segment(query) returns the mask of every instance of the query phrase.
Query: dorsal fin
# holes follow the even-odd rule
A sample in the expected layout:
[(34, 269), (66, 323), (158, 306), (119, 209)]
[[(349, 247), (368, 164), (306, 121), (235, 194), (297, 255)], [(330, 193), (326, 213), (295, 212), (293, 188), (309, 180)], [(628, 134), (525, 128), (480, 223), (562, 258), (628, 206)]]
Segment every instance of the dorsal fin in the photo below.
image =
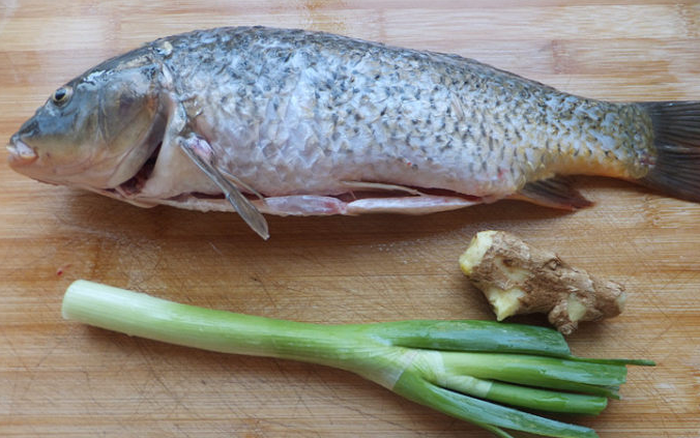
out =
[(535, 181), (528, 183), (516, 194), (509, 197), (512, 199), (518, 199), (549, 207), (568, 210), (574, 210), (590, 206), (594, 204), (584, 197), (573, 187), (568, 179), (561, 177), (553, 177), (545, 180)]

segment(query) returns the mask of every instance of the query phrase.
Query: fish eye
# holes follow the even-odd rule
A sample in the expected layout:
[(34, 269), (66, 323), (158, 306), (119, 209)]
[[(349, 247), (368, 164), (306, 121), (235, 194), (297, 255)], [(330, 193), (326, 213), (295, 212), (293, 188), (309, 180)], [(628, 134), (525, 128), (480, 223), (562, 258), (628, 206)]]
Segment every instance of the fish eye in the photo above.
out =
[(53, 94), (51, 100), (56, 104), (60, 106), (66, 104), (70, 99), (72, 95), (72, 87), (65, 86), (56, 90)]

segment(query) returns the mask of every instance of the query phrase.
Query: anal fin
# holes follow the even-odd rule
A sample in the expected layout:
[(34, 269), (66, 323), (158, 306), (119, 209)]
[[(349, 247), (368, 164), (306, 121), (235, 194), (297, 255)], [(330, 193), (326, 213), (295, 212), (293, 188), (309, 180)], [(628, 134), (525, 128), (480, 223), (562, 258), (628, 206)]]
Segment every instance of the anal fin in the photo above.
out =
[(593, 203), (584, 197), (573, 187), (568, 179), (561, 177), (554, 177), (548, 179), (530, 182), (525, 185), (518, 193), (511, 196), (508, 198), (528, 201), (538, 205), (567, 210), (574, 210), (591, 206)]

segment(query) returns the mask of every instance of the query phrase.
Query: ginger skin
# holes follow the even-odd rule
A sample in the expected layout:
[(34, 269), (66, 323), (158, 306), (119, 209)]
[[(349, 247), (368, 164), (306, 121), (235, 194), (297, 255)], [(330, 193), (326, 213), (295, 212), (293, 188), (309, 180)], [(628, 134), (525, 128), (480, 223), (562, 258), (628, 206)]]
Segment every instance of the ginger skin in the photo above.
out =
[(568, 335), (576, 329), (580, 321), (593, 321), (616, 316), (622, 312), (626, 298), (623, 286), (612, 281), (602, 280), (592, 276), (585, 271), (568, 265), (552, 252), (534, 248), (512, 234), (499, 231), (484, 231), (477, 234), (459, 260), (461, 268), (473, 284), (483, 292), (489, 301), (499, 321), (516, 314), (547, 313), (549, 322), (562, 333)]

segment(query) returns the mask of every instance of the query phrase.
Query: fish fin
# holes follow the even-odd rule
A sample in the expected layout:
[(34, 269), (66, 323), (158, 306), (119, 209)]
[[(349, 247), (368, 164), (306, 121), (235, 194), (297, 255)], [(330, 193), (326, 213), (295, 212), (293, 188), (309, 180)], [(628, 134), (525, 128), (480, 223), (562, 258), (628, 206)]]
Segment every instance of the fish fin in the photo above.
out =
[(420, 196), (414, 196), (383, 198), (369, 198), (356, 200), (348, 203), (345, 210), (344, 214), (351, 215), (355, 215), (371, 213), (395, 213), (415, 215), (420, 215), (438, 212), (453, 210), (470, 206), (481, 204), (481, 201), (470, 201), (461, 197), (447, 196), (424, 195)]
[(217, 168), (221, 175), (228, 180), (235, 186), (240, 187), (249, 192), (255, 196), (259, 199), (264, 202), (265, 201), (265, 197), (252, 187), (227, 171), (225, 169)]
[(210, 146), (203, 140), (193, 135), (188, 138), (182, 138), (179, 143), (181, 148), (192, 161), (222, 190), (226, 198), (236, 211), (249, 226), (259, 235), (266, 240), (270, 237), (267, 223), (264, 217), (256, 207), (225, 177), (221, 173), (212, 163)]
[(347, 203), (331, 196), (306, 195), (289, 195), (291, 196), (267, 197), (264, 203), (254, 200), (260, 209), (266, 213), (282, 216), (316, 216), (343, 215), (347, 214), (346, 209)]
[(528, 201), (539, 205), (567, 210), (574, 210), (586, 207), (591, 206), (592, 202), (585, 198), (573, 187), (568, 179), (561, 177), (553, 177), (551, 178), (527, 183), (517, 194), (510, 196), (511, 199), (516, 199)]
[(700, 203), (700, 101), (688, 101), (686, 102), (659, 102), (641, 103), (647, 110), (651, 118), (654, 130), (657, 155), (655, 162), (646, 176), (638, 180), (639, 183), (681, 199)]
[(412, 195), (423, 195), (420, 191), (405, 186), (392, 184), (360, 181), (341, 181), (341, 183), (349, 188), (358, 190), (379, 191), (396, 191), (408, 193)]

